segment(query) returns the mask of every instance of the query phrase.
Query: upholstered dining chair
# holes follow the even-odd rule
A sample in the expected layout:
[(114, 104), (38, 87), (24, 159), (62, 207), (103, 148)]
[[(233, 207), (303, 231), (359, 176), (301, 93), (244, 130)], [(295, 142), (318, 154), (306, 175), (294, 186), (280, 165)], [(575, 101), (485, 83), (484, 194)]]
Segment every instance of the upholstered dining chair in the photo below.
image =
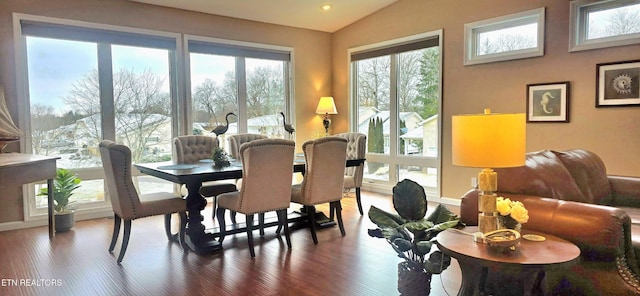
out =
[(326, 203), (330, 203), (330, 211), (332, 216), (335, 211), (335, 213), (342, 236), (345, 235), (341, 212), (341, 200), (343, 191), (347, 144), (347, 139), (342, 137), (331, 136), (305, 142), (302, 146), (305, 158), (305, 171), (302, 183), (294, 185), (291, 191), (291, 201), (303, 205), (308, 219), (311, 233), (314, 244), (318, 243), (316, 234), (315, 209), (315, 205)]
[[(219, 147), (219, 143), (216, 137), (201, 135), (186, 135), (174, 138), (174, 149), (173, 154), (174, 162), (178, 164), (191, 164), (200, 162), (202, 160), (210, 160), (215, 147)], [(205, 197), (213, 197), (212, 207), (213, 205), (212, 218), (215, 218), (216, 199), (219, 194), (223, 193), (236, 191), (237, 189), (234, 181), (228, 180), (224, 180), (222, 181), (212, 181), (204, 182), (200, 189), (200, 194)]]
[(138, 194), (133, 182), (131, 172), (132, 168), (131, 151), (127, 146), (118, 144), (108, 140), (104, 140), (99, 143), (100, 152), (105, 175), (105, 180), (114, 213), (114, 227), (109, 253), (113, 251), (120, 232), (121, 220), (125, 221), (124, 232), (121, 249), (117, 259), (118, 265), (122, 261), (128, 245), (132, 220), (157, 215), (164, 215), (165, 225), (165, 230), (168, 240), (176, 241), (176, 235), (171, 233), (171, 217), (173, 213), (178, 213), (180, 217), (180, 229), (177, 236), (180, 243), (187, 253), (188, 249), (185, 240), (185, 229), (187, 221), (186, 210), (186, 202), (183, 198), (172, 193), (163, 192), (147, 194)]
[[(352, 167), (348, 167), (345, 169), (344, 180), (344, 189), (349, 190), (355, 188), (356, 199), (358, 208), (360, 214), (363, 215), (363, 211), (361, 201), (361, 188), (363, 180), (364, 163), (358, 166)], [(342, 137), (347, 139), (347, 159), (361, 159), (365, 158), (366, 150), (366, 142), (367, 136), (362, 133), (351, 132), (347, 133), (336, 134), (335, 136)]]
[[(276, 211), (280, 227), (284, 227), (287, 246), (291, 249), (290, 234), (287, 221), (287, 211), (289, 207), (292, 182), (295, 141), (280, 139), (261, 139), (242, 144), (239, 151), (243, 169), (243, 184), (239, 191), (221, 194), (218, 198), (217, 218), (220, 229), (220, 243), (225, 239), (225, 209), (244, 214), (246, 218), (246, 228), (251, 258), (255, 257), (254, 245), (252, 235), (254, 220), (254, 214)], [(261, 235), (265, 233), (262, 230), (262, 220), (261, 223)]]
[[(228, 135), (227, 139), (229, 147), (229, 153), (231, 157), (237, 160), (241, 160), (239, 150), (242, 144), (256, 140), (269, 138), (265, 135), (252, 133), (242, 133), (238, 134)], [(236, 222), (236, 215), (235, 211), (230, 213), (231, 221), (235, 224)], [(242, 179), (236, 179), (235, 183), (239, 191), (242, 184)], [(260, 216), (262, 220), (265, 216), (261, 214)]]

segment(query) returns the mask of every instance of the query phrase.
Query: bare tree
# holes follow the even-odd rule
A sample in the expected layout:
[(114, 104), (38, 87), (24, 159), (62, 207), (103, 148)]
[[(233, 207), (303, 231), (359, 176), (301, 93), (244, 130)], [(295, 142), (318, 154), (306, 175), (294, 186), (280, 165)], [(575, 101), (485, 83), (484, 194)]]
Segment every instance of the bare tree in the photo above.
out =
[(367, 106), (376, 108), (380, 110), (389, 110), (390, 86), (390, 59), (388, 56), (384, 56), (358, 61), (357, 66), (357, 89), (359, 104), (359, 106)]

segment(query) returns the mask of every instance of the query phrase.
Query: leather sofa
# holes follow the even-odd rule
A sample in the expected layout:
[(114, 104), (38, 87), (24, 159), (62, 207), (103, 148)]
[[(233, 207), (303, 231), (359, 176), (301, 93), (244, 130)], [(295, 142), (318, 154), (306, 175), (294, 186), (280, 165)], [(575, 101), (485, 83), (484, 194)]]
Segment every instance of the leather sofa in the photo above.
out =
[[(640, 258), (640, 177), (608, 176), (602, 160), (594, 153), (580, 149), (563, 151), (546, 150), (527, 153), (525, 167), (494, 169), (498, 174), (498, 195), (523, 202), (529, 213), (529, 221), (523, 225), (523, 229), (528, 229), (558, 236), (576, 244), (581, 250), (580, 261), (568, 270), (562, 269), (547, 273), (545, 286), (549, 295), (640, 295), (640, 271), (638, 258)], [(461, 203), (461, 220), (468, 225), (477, 225), (478, 215), (478, 190), (473, 189), (463, 195)]]

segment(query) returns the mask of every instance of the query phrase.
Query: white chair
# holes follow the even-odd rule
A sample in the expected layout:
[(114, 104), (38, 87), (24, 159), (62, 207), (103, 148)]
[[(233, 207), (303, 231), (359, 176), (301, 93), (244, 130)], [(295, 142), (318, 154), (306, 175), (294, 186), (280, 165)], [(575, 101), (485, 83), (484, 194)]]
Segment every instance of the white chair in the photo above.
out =
[[(174, 162), (178, 164), (189, 164), (198, 163), (200, 160), (211, 159), (214, 147), (219, 147), (218, 139), (214, 137), (201, 135), (186, 135), (174, 138)], [(236, 185), (234, 181), (211, 181), (203, 183), (200, 189), (200, 194), (205, 197), (213, 197), (212, 207), (213, 205), (212, 218), (215, 218), (217, 200), (217, 196), (222, 193), (237, 191)]]
[[(280, 226), (284, 226), (287, 245), (291, 249), (290, 234), (287, 221), (287, 209), (289, 208), (290, 200), (295, 145), (295, 141), (280, 139), (262, 139), (245, 143), (240, 146), (239, 155), (242, 161), (243, 171), (243, 184), (239, 191), (221, 194), (218, 198), (217, 218), (220, 229), (220, 243), (225, 239), (225, 209), (244, 214), (246, 218), (246, 228), (251, 257), (255, 257), (254, 245), (252, 237), (254, 214), (264, 214), (265, 212), (276, 211)], [(261, 222), (261, 235), (264, 234), (262, 227), (263, 220)]]
[(127, 146), (117, 144), (111, 141), (105, 140), (100, 142), (99, 147), (108, 191), (114, 213), (114, 228), (109, 252), (113, 251), (120, 232), (121, 220), (125, 221), (123, 240), (117, 262), (121, 262), (127, 249), (130, 233), (132, 220), (155, 215), (164, 215), (165, 221), (165, 232), (168, 239), (174, 241), (176, 236), (171, 233), (171, 216), (174, 212), (180, 215), (180, 227), (178, 239), (185, 251), (189, 251), (184, 238), (187, 219), (186, 214), (186, 202), (182, 197), (169, 193), (156, 193), (139, 195), (133, 183), (131, 172), (131, 151)]
[[(345, 169), (344, 184), (344, 189), (348, 190), (355, 188), (356, 197), (358, 209), (361, 215), (363, 215), (363, 211), (361, 201), (361, 188), (363, 180), (364, 163), (358, 166), (352, 167), (348, 167)], [(367, 137), (365, 134), (352, 132), (350, 133), (345, 133), (334, 135), (347, 139), (347, 159), (364, 159), (366, 154), (366, 141)]]
[(329, 136), (305, 142), (302, 147), (305, 157), (305, 170), (303, 180), (301, 184), (294, 185), (291, 191), (291, 201), (303, 205), (308, 219), (311, 233), (314, 244), (318, 244), (315, 227), (315, 205), (325, 203), (330, 203), (330, 211), (332, 216), (335, 211), (342, 237), (345, 235), (344, 227), (341, 214), (341, 200), (343, 190), (347, 140), (341, 137)]

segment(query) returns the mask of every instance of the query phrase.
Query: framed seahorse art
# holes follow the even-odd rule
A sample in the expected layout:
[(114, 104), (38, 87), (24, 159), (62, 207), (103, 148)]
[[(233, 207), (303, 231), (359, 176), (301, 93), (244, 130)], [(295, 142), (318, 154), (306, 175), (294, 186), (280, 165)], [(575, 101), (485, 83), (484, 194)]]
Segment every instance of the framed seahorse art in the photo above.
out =
[(597, 64), (596, 69), (596, 107), (634, 106), (640, 106), (640, 60), (618, 62)]
[(527, 122), (569, 122), (569, 105), (570, 83), (569, 81), (560, 82), (531, 84), (527, 84)]

